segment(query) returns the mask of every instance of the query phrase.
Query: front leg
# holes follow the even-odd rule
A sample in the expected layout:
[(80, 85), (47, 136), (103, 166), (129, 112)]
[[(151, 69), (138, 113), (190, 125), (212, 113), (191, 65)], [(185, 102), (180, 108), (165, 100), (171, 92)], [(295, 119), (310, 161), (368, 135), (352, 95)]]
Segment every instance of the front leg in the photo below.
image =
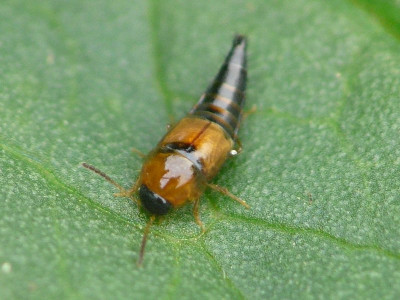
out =
[(135, 201), (138, 206), (140, 206), (140, 202), (134, 197), (132, 196), (138, 191), (140, 184), (140, 177), (139, 177), (130, 189), (127, 190), (122, 188), (119, 193), (114, 193), (114, 196), (117, 197), (126, 197), (130, 198), (134, 201)]

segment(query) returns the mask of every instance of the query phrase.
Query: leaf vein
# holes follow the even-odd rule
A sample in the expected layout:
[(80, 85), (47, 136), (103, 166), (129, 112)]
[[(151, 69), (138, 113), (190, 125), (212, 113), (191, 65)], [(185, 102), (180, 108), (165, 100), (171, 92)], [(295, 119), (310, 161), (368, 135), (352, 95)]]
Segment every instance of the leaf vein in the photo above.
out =
[(390, 250), (377, 246), (378, 245), (357, 244), (349, 241), (344, 238), (338, 237), (328, 232), (319, 229), (311, 228), (306, 228), (291, 226), (285, 224), (279, 223), (273, 223), (260, 219), (249, 218), (245, 216), (237, 215), (223, 215), (225, 220), (232, 220), (239, 221), (256, 225), (260, 226), (283, 233), (291, 235), (300, 234), (307, 234), (317, 236), (322, 238), (342, 247), (352, 251), (372, 251), (380, 254), (386, 257), (391, 258), (396, 260), (400, 260), (400, 254)]

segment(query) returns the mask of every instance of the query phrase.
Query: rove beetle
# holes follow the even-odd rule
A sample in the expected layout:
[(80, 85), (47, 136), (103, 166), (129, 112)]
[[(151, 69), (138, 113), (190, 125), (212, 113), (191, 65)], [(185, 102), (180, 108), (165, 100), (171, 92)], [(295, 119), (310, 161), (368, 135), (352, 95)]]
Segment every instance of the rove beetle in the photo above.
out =
[[(232, 198), (248, 208), (247, 203), (232, 194), (226, 189), (210, 183), (209, 182), (218, 172), (223, 164), (230, 154), (234, 155), (238, 152), (233, 149), (236, 143), (240, 149), (240, 141), (236, 138), (244, 106), (247, 74), (246, 69), (246, 38), (242, 35), (235, 35), (231, 48), (217, 75), (198, 102), (187, 115), (168, 131), (155, 148), (147, 155), (140, 174), (137, 180), (129, 190), (125, 189), (100, 170), (83, 162), (82, 166), (98, 174), (118, 188), (120, 192), (115, 196), (129, 197), (139, 205), (143, 205), (151, 216), (145, 228), (139, 256), (138, 265), (142, 264), (149, 229), (156, 216), (161, 216), (166, 214), (172, 209), (178, 208), (189, 202), (194, 202), (193, 212), (196, 223), (205, 231), (199, 216), (199, 199), (207, 186)], [(134, 196), (138, 191), (139, 199)]]

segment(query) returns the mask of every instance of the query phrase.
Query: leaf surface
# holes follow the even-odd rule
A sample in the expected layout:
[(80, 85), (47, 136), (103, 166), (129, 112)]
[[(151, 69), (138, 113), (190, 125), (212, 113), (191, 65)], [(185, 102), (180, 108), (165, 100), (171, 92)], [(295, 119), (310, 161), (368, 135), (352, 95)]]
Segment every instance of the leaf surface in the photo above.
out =
[[(398, 298), (400, 294), (400, 137), (400, 86), (399, 1), (336, 0), (332, 1), (192, 1), (176, 0), (156, 1), (19, 1), (3, 1), (0, 9), (0, 299), (125, 299), (130, 298), (165, 299), (219, 299)], [(243, 33), (249, 36), (249, 59), (248, 108), (257, 104), (257, 111), (242, 124), (240, 135), (244, 150), (237, 158), (228, 161), (214, 182), (229, 189), (252, 205), (249, 211), (222, 195), (207, 190), (203, 197), (200, 211), (207, 230), (203, 236), (194, 222), (190, 205), (178, 210), (154, 226), (149, 239), (143, 268), (135, 267), (146, 217), (129, 199), (113, 198), (114, 188), (102, 179), (79, 166), (84, 161), (96, 166), (128, 188), (138, 175), (142, 161), (129, 150), (134, 147), (144, 152), (150, 151), (165, 132), (166, 125), (183, 116), (197, 100), (222, 63), (234, 33)]]

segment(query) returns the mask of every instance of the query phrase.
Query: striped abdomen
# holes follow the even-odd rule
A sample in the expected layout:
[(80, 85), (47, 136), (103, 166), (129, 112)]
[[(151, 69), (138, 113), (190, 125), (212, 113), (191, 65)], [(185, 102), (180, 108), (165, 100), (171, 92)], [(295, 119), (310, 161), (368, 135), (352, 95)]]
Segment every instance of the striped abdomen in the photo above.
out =
[(209, 87), (191, 111), (190, 114), (215, 122), (223, 128), (233, 140), (235, 140), (240, 120), (245, 98), (246, 80), (247, 76), (246, 67), (246, 40), (244, 36), (238, 35), (234, 38), (232, 47), (217, 75)]

